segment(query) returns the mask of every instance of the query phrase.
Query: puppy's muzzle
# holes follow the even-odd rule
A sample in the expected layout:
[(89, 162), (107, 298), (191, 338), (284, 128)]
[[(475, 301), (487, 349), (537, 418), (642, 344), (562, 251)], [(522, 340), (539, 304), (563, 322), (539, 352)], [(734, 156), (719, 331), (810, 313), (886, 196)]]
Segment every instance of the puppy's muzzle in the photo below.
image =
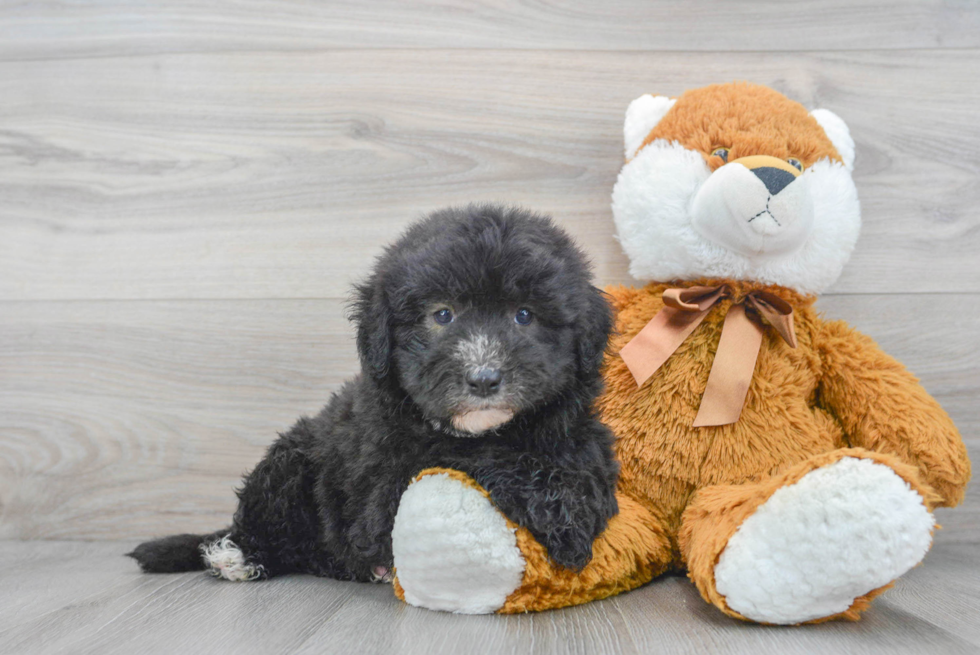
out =
[(465, 378), (469, 391), (473, 395), (482, 398), (487, 398), (499, 392), (503, 379), (503, 374), (498, 368), (480, 367), (482, 368), (471, 369), (466, 373)]

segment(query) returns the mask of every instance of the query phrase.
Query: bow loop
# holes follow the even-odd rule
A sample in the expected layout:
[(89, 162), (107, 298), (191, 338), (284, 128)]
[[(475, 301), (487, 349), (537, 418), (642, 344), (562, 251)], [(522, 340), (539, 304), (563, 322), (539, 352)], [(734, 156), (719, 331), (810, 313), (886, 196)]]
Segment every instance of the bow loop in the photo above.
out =
[(698, 286), (687, 288), (672, 288), (664, 290), (662, 298), (665, 305), (677, 310), (699, 312), (708, 310), (719, 300), (728, 295), (728, 289), (723, 285), (712, 287)]
[(754, 291), (746, 296), (746, 303), (766, 319), (770, 326), (772, 326), (788, 345), (793, 348), (797, 347), (792, 307), (788, 302), (776, 295), (765, 291)]
[[(757, 317), (762, 317), (792, 349), (797, 346), (792, 305), (769, 291), (757, 290), (734, 302), (726, 315), (717, 351), (694, 423), (694, 427), (727, 425), (737, 421), (743, 407), (761, 345), (765, 327)], [(639, 387), (655, 373), (704, 319), (715, 304), (733, 294), (725, 284), (713, 287), (670, 288), (663, 292), (664, 308), (619, 352)], [(746, 311), (749, 307), (753, 316)]]

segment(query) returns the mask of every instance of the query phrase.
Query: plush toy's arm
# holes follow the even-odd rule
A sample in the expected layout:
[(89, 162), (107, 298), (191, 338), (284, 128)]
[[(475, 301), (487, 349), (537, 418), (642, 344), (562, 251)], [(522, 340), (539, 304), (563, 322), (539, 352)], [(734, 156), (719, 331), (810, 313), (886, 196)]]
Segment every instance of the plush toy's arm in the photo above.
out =
[(904, 461), (917, 466), (927, 482), (942, 498), (941, 506), (953, 506), (962, 502), (971, 467), (966, 449), (954, 424), (942, 408), (901, 364), (881, 350), (873, 340), (841, 322), (828, 322), (819, 326), (815, 335), (815, 344), (822, 360), (823, 370), (818, 403), (838, 419), (851, 445), (875, 451), (894, 454)]

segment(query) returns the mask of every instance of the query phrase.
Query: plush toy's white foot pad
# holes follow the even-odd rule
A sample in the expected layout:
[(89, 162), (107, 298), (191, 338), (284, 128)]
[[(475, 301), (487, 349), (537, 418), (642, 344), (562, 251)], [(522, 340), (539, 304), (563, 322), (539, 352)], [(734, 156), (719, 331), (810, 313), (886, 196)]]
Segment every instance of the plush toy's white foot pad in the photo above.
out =
[(920, 496), (890, 468), (867, 459), (845, 458), (809, 473), (796, 483), (778, 490), (743, 523), (729, 541), (715, 568), (716, 587), (730, 608), (755, 621), (779, 624), (792, 624), (829, 616), (847, 610), (855, 599), (894, 580), (921, 561), (930, 546), (935, 521)]
[(427, 476), (412, 484), (402, 496), (395, 520), (392, 537), (396, 574), (408, 603), (425, 608), (469, 614), (491, 613), (502, 607), (507, 597), (521, 585), (525, 566), (523, 557), (516, 544), (515, 531), (508, 527), (503, 516), (480, 492), (443, 473)]

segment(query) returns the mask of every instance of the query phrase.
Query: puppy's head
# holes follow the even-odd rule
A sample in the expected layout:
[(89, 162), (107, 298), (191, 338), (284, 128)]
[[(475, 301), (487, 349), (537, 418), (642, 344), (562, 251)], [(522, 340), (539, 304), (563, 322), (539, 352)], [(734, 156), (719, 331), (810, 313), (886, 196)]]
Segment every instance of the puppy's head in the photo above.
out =
[(522, 210), (489, 205), (439, 211), (414, 225), (380, 257), (368, 281), (357, 287), (353, 316), (358, 325), (357, 344), (364, 372), (380, 385), (405, 392), (427, 419), (460, 435), (478, 435), (507, 423), (516, 415), (564, 398), (587, 406), (599, 388), (599, 367), (611, 327), (610, 310), (599, 290), (592, 286), (588, 263), (569, 237), (547, 218)]

